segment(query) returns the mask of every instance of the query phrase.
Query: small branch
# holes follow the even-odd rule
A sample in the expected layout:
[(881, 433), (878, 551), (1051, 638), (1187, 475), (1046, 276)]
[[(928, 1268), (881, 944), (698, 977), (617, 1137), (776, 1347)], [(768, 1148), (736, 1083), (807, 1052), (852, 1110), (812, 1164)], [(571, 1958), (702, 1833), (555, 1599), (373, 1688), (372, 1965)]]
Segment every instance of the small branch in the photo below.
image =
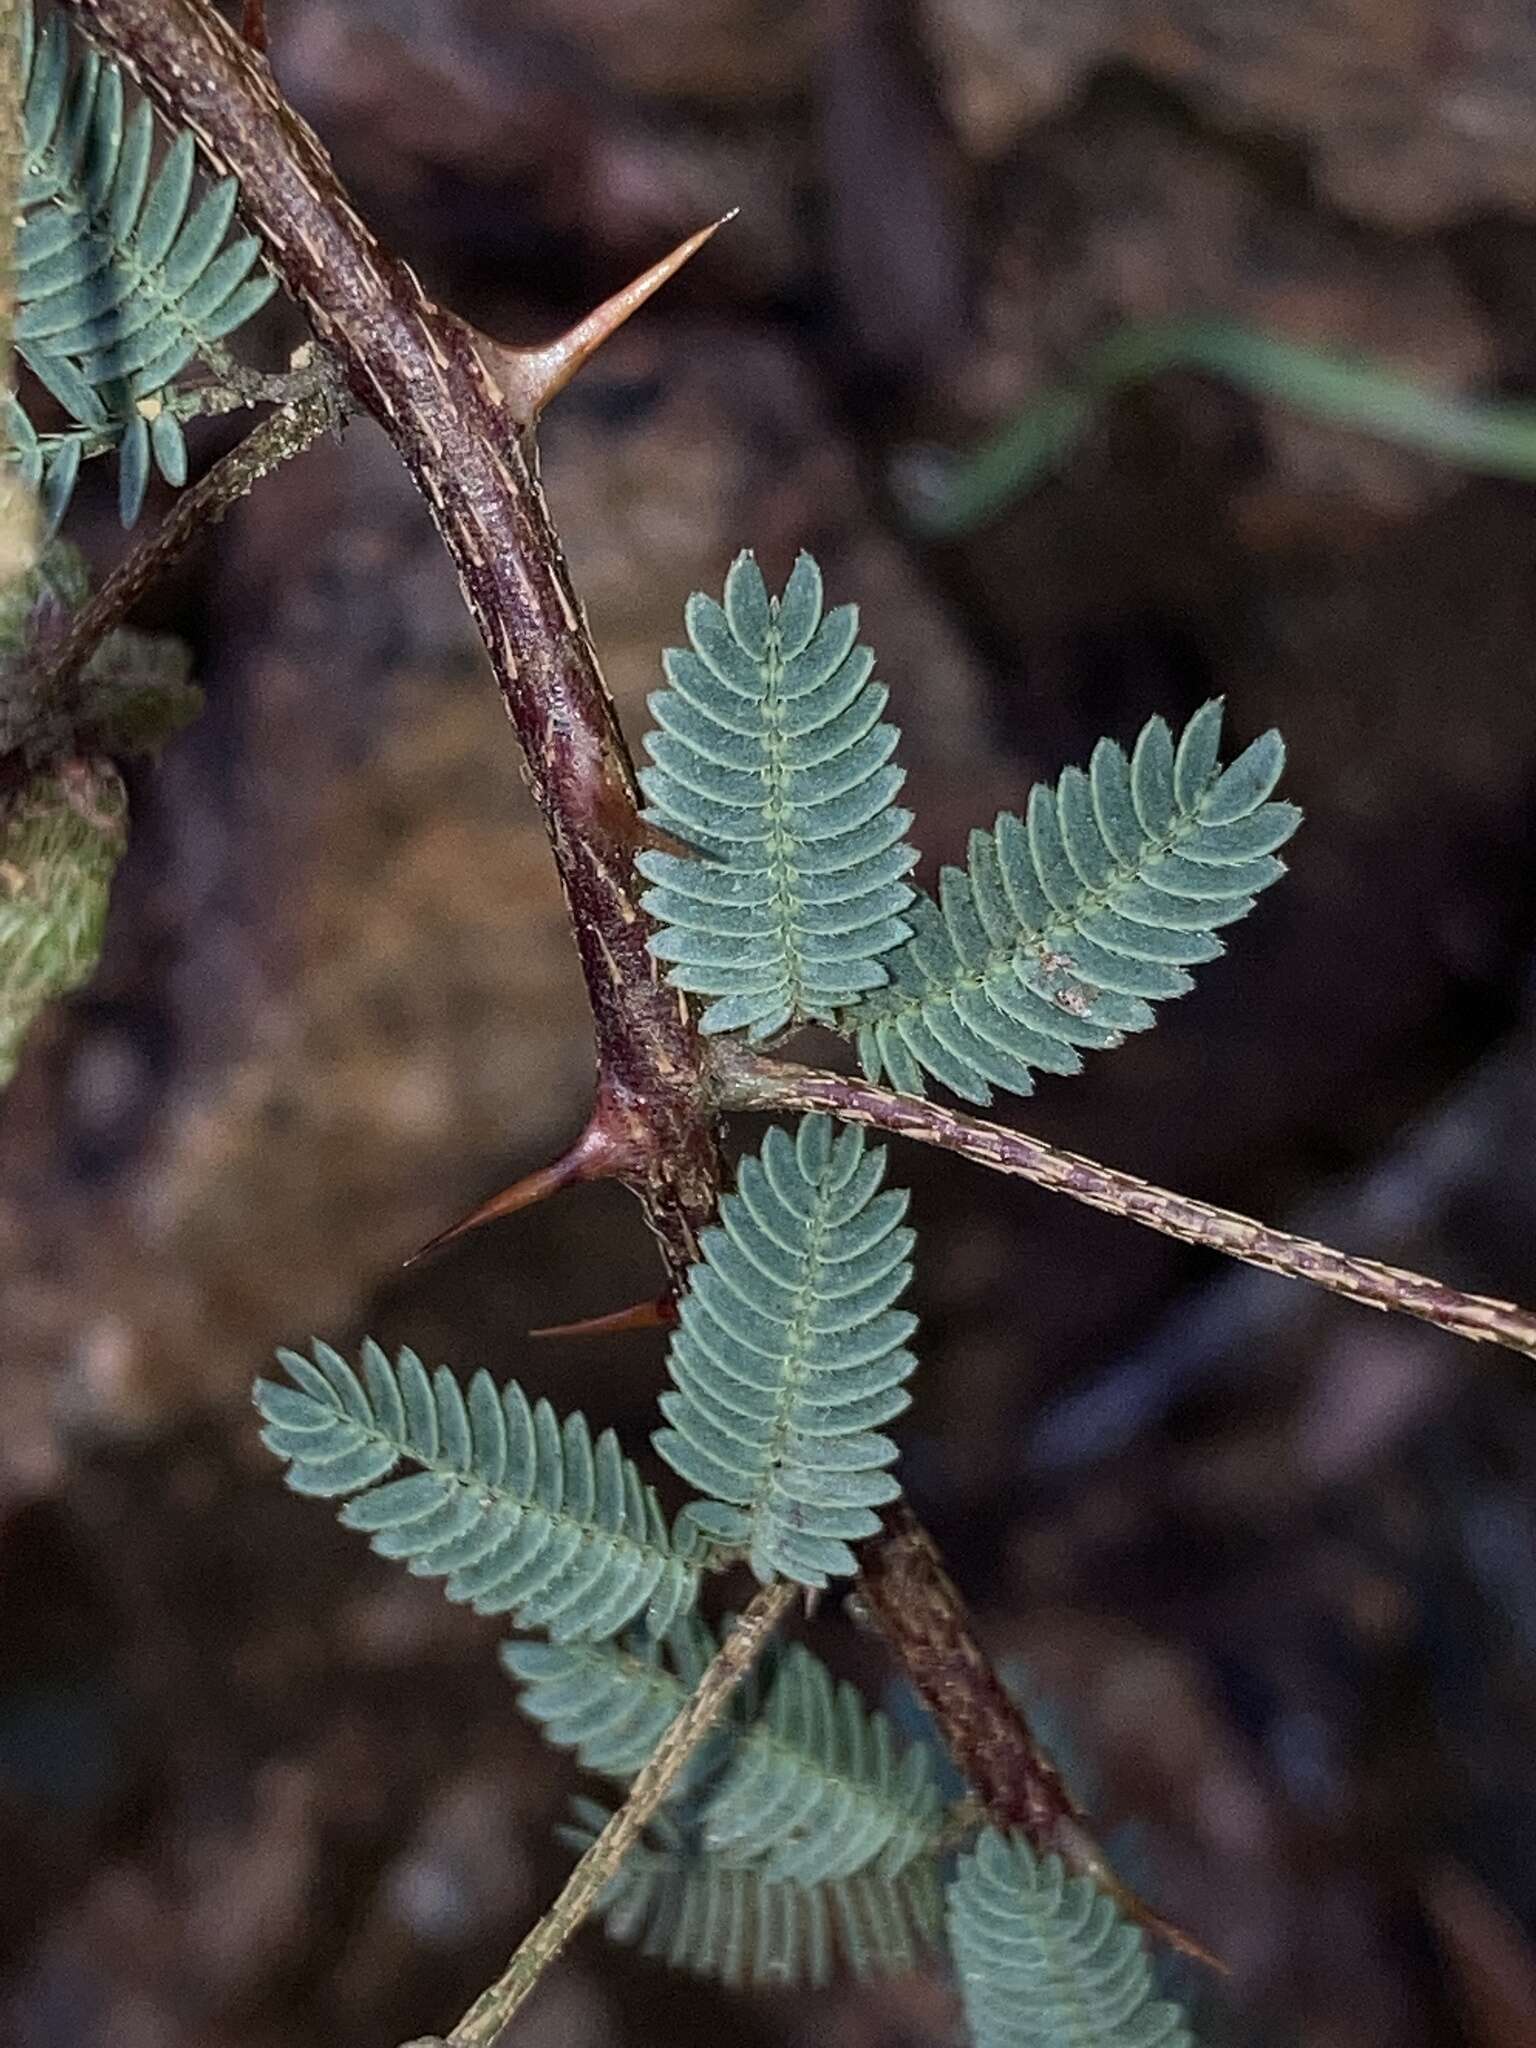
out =
[(340, 425), (346, 409), (342, 393), (324, 386), (292, 406), (268, 417), (176, 499), (173, 509), (144, 544), (133, 550), (73, 618), (41, 678), (44, 692), (50, 696), (69, 689), (99, 645), (204, 529), (217, 521), (264, 476), (311, 445), (321, 434)]
[(489, 2048), (579, 1927), (676, 1784), (678, 1778), (795, 1598), (796, 1586), (780, 1580), (759, 1591), (723, 1643), (690, 1698), (668, 1726), (650, 1758), (634, 1780), (629, 1795), (579, 1861), (557, 1899), (519, 1947), (502, 1975), (464, 2014), (447, 2037), (447, 2048)]
[(309, 343), (299, 351), (287, 369), (274, 372), (261, 370), (242, 363), (223, 343), (200, 350), (201, 358), (213, 373), (213, 383), (183, 386), (174, 396), (184, 417), (215, 414), (256, 405), (291, 406), (337, 380), (333, 361)]
[[(632, 876), (633, 854), (649, 837), (639, 817), (634, 773), (539, 486), (531, 450), (465, 327), (428, 301), (410, 270), (379, 248), (344, 194), (316, 137), (283, 101), (270, 70), (204, 0), (64, 0), (70, 14), (124, 59), (168, 118), (193, 128), (214, 164), (241, 180), (243, 214), (264, 239), (270, 260), (343, 366), (353, 397), (382, 424), (411, 470), (454, 562), (520, 741), (566, 895), (594, 1019), (601, 1097), (632, 1143), (637, 1164), (624, 1176), (640, 1195), (674, 1283), (684, 1277), (725, 1175), (716, 1122), (721, 1104), (691, 1009), (656, 974)], [(629, 1803), (580, 1864), (551, 1916), (450, 2036), (454, 2048), (486, 2044), (593, 1900), (644, 1823), (641, 1774)], [(993, 1752), (999, 1786), (1013, 1770), (1024, 1798), (1039, 1756), (1025, 1731)], [(967, 1625), (958, 1595), (945, 1577), (942, 1596), (922, 1611), (939, 1632)], [(903, 1532), (892, 1529), (863, 1547), (866, 1579)], [(525, 1961), (552, 1922), (557, 1938)]]
[(1074, 1873), (1091, 1876), (1128, 1916), (1170, 1945), (1216, 1968), (1221, 1965), (1193, 1938), (1155, 1913), (1120, 1881), (1096, 1842), (1054, 1763), (1003, 1686), (974, 1633), (962, 1599), (948, 1575), (934, 1541), (903, 1501), (887, 1510), (882, 1537), (862, 1548), (857, 1600), (879, 1630), (935, 1722), (956, 1765), (991, 1820), (1002, 1828), (1020, 1828), (1040, 1853), (1055, 1852)]
[(1413, 1272), (1352, 1255), (1159, 1187), (1051, 1145), (1035, 1137), (851, 1078), (771, 1060), (722, 1042), (713, 1056), (724, 1108), (785, 1111), (825, 1110), (842, 1120), (929, 1144), (1190, 1243), (1320, 1287), (1369, 1307), (1411, 1315), (1471, 1341), (1494, 1343), (1536, 1357), (1536, 1315), (1511, 1303), (1458, 1290)]

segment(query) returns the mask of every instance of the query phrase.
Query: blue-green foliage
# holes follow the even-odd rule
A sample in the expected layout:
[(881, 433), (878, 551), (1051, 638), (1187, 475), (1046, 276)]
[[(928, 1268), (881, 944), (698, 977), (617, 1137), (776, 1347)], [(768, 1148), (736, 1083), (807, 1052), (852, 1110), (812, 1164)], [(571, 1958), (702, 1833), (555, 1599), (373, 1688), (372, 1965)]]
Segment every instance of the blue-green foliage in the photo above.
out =
[(905, 878), (917, 855), (903, 840), (911, 815), (893, 805), (904, 776), (890, 761), (899, 733), (880, 719), (888, 692), (870, 679), (874, 656), (856, 643), (858, 612), (846, 604), (823, 615), (822, 578), (812, 558), (800, 555), (782, 598), (770, 599), (751, 554), (742, 554), (727, 575), (723, 607), (696, 593), (685, 610), (691, 648), (665, 654), (669, 687), (649, 700), (660, 729), (645, 740), (652, 765), (640, 774), (650, 820), (708, 857), (693, 860), (651, 850), (636, 865), (654, 886), (643, 905), (662, 927), (650, 943), (675, 988), (714, 998), (701, 1017), (705, 1031), (744, 1029), (756, 1040), (808, 1019), (831, 1021), (837, 1010), (888, 978), (879, 958), (909, 935), (901, 916), (913, 893)]
[(862, 1133), (810, 1115), (794, 1137), (771, 1128), (758, 1155), (742, 1159), (735, 1191), (722, 1199), (719, 1225), (704, 1232), (667, 1357), (673, 1388), (660, 1402), (668, 1424), (652, 1441), (673, 1469), (708, 1498), (684, 1511), (715, 1542), (744, 1551), (761, 1581), (781, 1575), (815, 1587), (857, 1568), (849, 1544), (877, 1532), (879, 1507), (900, 1493), (888, 1469), (898, 1452), (879, 1428), (910, 1405), (904, 1384), (915, 1362), (905, 1345), (916, 1319), (892, 1306), (909, 1281), (912, 1232), (900, 1227), (906, 1193), (878, 1192), (886, 1164), (883, 1147), (866, 1149)]
[(153, 116), (145, 102), (127, 111), (121, 70), (88, 49), (76, 64), (64, 15), (54, 12), (36, 35), (30, 6), (22, 17), (26, 152), (17, 243), (15, 343), (21, 357), (74, 422), (65, 431), (40, 437), (15, 399), (5, 401), (7, 437), (24, 477), (39, 490), (50, 527), (63, 518), (83, 455), (117, 448), (122, 523), (137, 519), (153, 466), (174, 486), (186, 479), (186, 449), (173, 386), (186, 367), (249, 319), (276, 289), (275, 278), (257, 270), (259, 243), (250, 236), (228, 240), (238, 191), (231, 177), (196, 197), (194, 137), (182, 131), (155, 168)]
[[(871, 1868), (888, 1880), (937, 1849), (941, 1802), (927, 1745), (901, 1746), (884, 1714), (869, 1709), (852, 1685), (837, 1682), (803, 1645), (768, 1659), (766, 1680), (754, 1680), (737, 1693), (724, 1721), (696, 1755), (671, 1804), (696, 1827), (697, 1844), (720, 1868), (752, 1866), (770, 1881), (816, 1887)], [(520, 1703), (556, 1746), (574, 1750), (582, 1766), (625, 1784), (648, 1758), (668, 1724), (685, 1704), (717, 1645), (703, 1625), (693, 1618), (674, 1628), (663, 1649), (650, 1639), (569, 1645), (510, 1641), (502, 1650), (503, 1667), (524, 1686)]]
[[(942, 1943), (943, 1905), (937, 1866), (932, 1858), (916, 1859), (892, 1877), (875, 1868), (809, 1885), (772, 1877), (763, 1867), (726, 1864), (706, 1849), (686, 1822), (663, 1810), (603, 1895), (598, 1909), (608, 1936), (674, 1968), (729, 1985), (825, 1987), (838, 1961), (860, 1979), (914, 1971)], [(561, 1832), (572, 1847), (585, 1849), (609, 1817), (605, 1808), (585, 1800), (574, 1802), (575, 1825)]]
[(1191, 2048), (1182, 2009), (1159, 1998), (1143, 1935), (1089, 1877), (1069, 1875), (1057, 1856), (1038, 1857), (1025, 1838), (988, 1828), (961, 1861), (947, 1896), (949, 1939), (974, 2048)]
[(1180, 996), (1193, 985), (1186, 968), (1222, 954), (1217, 929), (1242, 917), (1285, 867), (1274, 855), (1300, 821), (1294, 805), (1267, 801), (1284, 765), (1284, 748), (1276, 732), (1260, 737), (1223, 772), (1218, 763), (1222, 707), (1217, 700), (1193, 715), (1177, 745), (1161, 717), (1147, 723), (1130, 758), (1112, 740), (1099, 741), (1087, 771), (1069, 767), (1055, 787), (1035, 786), (1024, 819), (1003, 812), (992, 831), (972, 832), (967, 870), (944, 869), (937, 903), (921, 897), (908, 913), (915, 937), (887, 959), (893, 984), (844, 1014), (867, 1074), (920, 1094), (929, 1075), (970, 1101), (986, 1104), (993, 1085), (1029, 1094), (1033, 1071), (1072, 1074), (1081, 1067), (1080, 1049), (1109, 1047), (1155, 1021), (1150, 1002)]
[[(696, 1602), (700, 1567), (690, 1529), (670, 1532), (657, 1500), (607, 1430), (594, 1443), (584, 1417), (573, 1413), (561, 1425), (546, 1400), (531, 1407), (515, 1382), (498, 1389), (483, 1370), (463, 1389), (445, 1368), (429, 1374), (412, 1351), (402, 1350), (394, 1366), (372, 1341), (363, 1346), (360, 1375), (331, 1347), (315, 1343), (313, 1363), (291, 1350), (277, 1353), (293, 1384), (257, 1381), (254, 1399), (266, 1423), (262, 1441), (289, 1464), (287, 1480), (296, 1491), (326, 1498), (351, 1497), (339, 1517), (345, 1525), (368, 1533), (377, 1553), (403, 1560), (415, 1575), (447, 1577), (446, 1594), (486, 1614), (512, 1614), (518, 1627), (546, 1627), (555, 1641), (611, 1635), (643, 1611), (648, 1628), (662, 1633)], [(402, 1461), (419, 1468), (405, 1477), (388, 1478)]]
[[(746, 555), (729, 572), (723, 608), (696, 596), (687, 611), (691, 651), (672, 652), (643, 783), (653, 821), (700, 854), (642, 853), (656, 954), (678, 989), (711, 997), (703, 1027), (761, 1038), (813, 1019), (855, 1034), (867, 1073), (919, 1094), (930, 1077), (982, 1104), (996, 1085), (1028, 1094), (1034, 1072), (1075, 1073), (1083, 1048), (1110, 1047), (1191, 986), (1188, 968), (1223, 951), (1217, 935), (1284, 871), (1276, 856), (1300, 814), (1271, 797), (1285, 754), (1273, 732), (1221, 769), (1219, 703), (1197, 711), (1178, 740), (1154, 717), (1128, 756), (1111, 741), (970, 841), (969, 868), (942, 871), (937, 901), (913, 893), (892, 730), (850, 607), (824, 615), (817, 566), (803, 555), (778, 601)], [(549, 1740), (622, 1787), (636, 1777), (695, 1692), (719, 1646), (697, 1613), (701, 1572), (745, 1558), (758, 1578), (818, 1587), (857, 1570), (852, 1545), (877, 1533), (880, 1508), (899, 1495), (887, 1425), (907, 1408), (914, 1317), (895, 1306), (911, 1275), (905, 1194), (882, 1191), (884, 1150), (814, 1114), (746, 1156), (686, 1279), (654, 1448), (697, 1493), (672, 1528), (614, 1441), (478, 1374), (468, 1385), (365, 1346), (360, 1376), (321, 1344), (310, 1361), (282, 1352), (293, 1386), (257, 1384), (266, 1437), (300, 1491), (349, 1499), (341, 1519), (461, 1598), (551, 1638), (505, 1644), (502, 1661)], [(739, 1686), (599, 1905), (610, 1934), (670, 1963), (727, 1983), (826, 1982), (838, 1952), (859, 1974), (912, 1968), (947, 1935), (976, 2048), (1189, 2048), (1184, 2012), (1159, 1996), (1142, 1936), (1109, 1893), (1024, 1840), (985, 1827), (943, 1896), (946, 1818), (929, 1745), (909, 1745), (801, 1646), (770, 1650)], [(609, 1816), (582, 1801), (569, 1838), (585, 1848)]]

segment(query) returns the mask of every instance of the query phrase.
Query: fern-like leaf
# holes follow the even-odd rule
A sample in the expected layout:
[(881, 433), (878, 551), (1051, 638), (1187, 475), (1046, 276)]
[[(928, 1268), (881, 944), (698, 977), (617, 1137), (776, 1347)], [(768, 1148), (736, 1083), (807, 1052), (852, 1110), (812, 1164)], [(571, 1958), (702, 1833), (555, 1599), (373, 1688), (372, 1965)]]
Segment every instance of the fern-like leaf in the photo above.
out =
[[(808, 1886), (772, 1877), (762, 1868), (721, 1866), (683, 1822), (663, 1811), (602, 1896), (598, 1909), (608, 1936), (676, 1969), (731, 1986), (827, 1986), (839, 1959), (859, 1979), (911, 1972), (942, 1942), (943, 1904), (936, 1863), (931, 1857), (915, 1861), (893, 1878), (873, 1869)], [(561, 1831), (570, 1847), (585, 1849), (610, 1816), (595, 1802), (576, 1801), (574, 1825)]]
[(1181, 2007), (1159, 1998), (1143, 1934), (1087, 1876), (1069, 1877), (1057, 1856), (1038, 1857), (1023, 1838), (988, 1829), (961, 1861), (947, 1897), (949, 1937), (974, 2048), (1192, 2048)]
[[(484, 1614), (513, 1614), (517, 1626), (545, 1628), (557, 1640), (610, 1636), (644, 1610), (648, 1628), (662, 1633), (697, 1600), (700, 1566), (691, 1530), (670, 1532), (655, 1496), (607, 1430), (594, 1441), (580, 1413), (559, 1422), (546, 1400), (531, 1406), (515, 1382), (498, 1389), (485, 1372), (476, 1372), (465, 1391), (445, 1368), (429, 1374), (412, 1351), (402, 1350), (394, 1366), (371, 1340), (362, 1350), (360, 1375), (332, 1348), (316, 1342), (312, 1362), (289, 1350), (277, 1354), (294, 1384), (258, 1381), (253, 1398), (266, 1423), (262, 1441), (289, 1464), (287, 1482), (298, 1492), (328, 1498), (351, 1496), (339, 1517), (346, 1526), (368, 1533), (379, 1554), (404, 1560), (415, 1575), (447, 1577), (446, 1594)], [(402, 1460), (419, 1468), (405, 1477), (388, 1478)]]
[(916, 1362), (905, 1346), (917, 1320), (892, 1306), (909, 1281), (912, 1232), (898, 1227), (907, 1203), (904, 1192), (877, 1193), (885, 1168), (884, 1148), (866, 1148), (861, 1131), (849, 1128), (836, 1135), (829, 1118), (808, 1116), (793, 1139), (782, 1129), (770, 1130), (758, 1155), (742, 1160), (735, 1191), (722, 1199), (719, 1224), (704, 1233), (667, 1356), (673, 1387), (659, 1402), (669, 1426), (652, 1437), (661, 1457), (708, 1498), (683, 1511), (713, 1540), (744, 1551), (760, 1581), (781, 1575), (815, 1587), (856, 1568), (849, 1544), (877, 1532), (877, 1509), (900, 1491), (888, 1470), (898, 1451), (878, 1429), (910, 1404), (903, 1384)]
[[(746, 1687), (673, 1798), (697, 1818), (699, 1843), (721, 1870), (750, 1865), (771, 1881), (816, 1886), (872, 1869), (887, 1880), (937, 1848), (941, 1802), (927, 1745), (900, 1746), (885, 1715), (868, 1708), (853, 1686), (838, 1682), (804, 1646), (795, 1645), (775, 1659), (764, 1705), (759, 1687)], [(666, 1725), (684, 1705), (715, 1649), (714, 1639), (695, 1619), (674, 1630), (663, 1652), (646, 1640), (573, 1645), (515, 1641), (502, 1646), (503, 1667), (524, 1687), (519, 1703), (556, 1746), (575, 1750), (582, 1766), (625, 1783), (649, 1757)]]
[(236, 198), (236, 181), (227, 177), (196, 198), (194, 138), (183, 130), (154, 169), (154, 122), (147, 102), (127, 113), (122, 72), (90, 50), (75, 65), (64, 15), (53, 13), (38, 35), (28, 7), (23, 19), (26, 152), (16, 253), (15, 346), (39, 380), (77, 424), (63, 435), (40, 440), (13, 400), (6, 408), (12, 449), (24, 475), (41, 493), (52, 525), (62, 516), (83, 454), (114, 446), (119, 451), (119, 506), (125, 526), (137, 519), (153, 466), (175, 485), (185, 481), (187, 455), (170, 388), (192, 359), (209, 351), (252, 316), (277, 287), (275, 277), (257, 272), (260, 244), (252, 237), (229, 238)]
[(637, 869), (655, 885), (642, 902), (662, 928), (650, 943), (674, 987), (714, 998), (701, 1017), (705, 1031), (743, 1029), (756, 1040), (808, 1019), (830, 1022), (837, 1010), (888, 979), (879, 957), (909, 935), (902, 914), (914, 893), (905, 879), (917, 856), (904, 839), (912, 817), (893, 805), (904, 774), (889, 761), (900, 734), (880, 719), (888, 692), (870, 679), (874, 656), (856, 643), (858, 611), (845, 605), (823, 615), (822, 576), (812, 557), (800, 555), (781, 599), (770, 599), (752, 555), (743, 553), (727, 575), (723, 607), (695, 593), (684, 614), (692, 647), (663, 657), (670, 687), (648, 700), (660, 729), (645, 740), (652, 765), (640, 774), (650, 820), (709, 856), (695, 861), (651, 850), (638, 856)]
[(1106, 1048), (1155, 1021), (1150, 1002), (1178, 996), (1193, 986), (1187, 968), (1223, 953), (1217, 930), (1243, 916), (1285, 867), (1274, 855), (1300, 822), (1294, 805), (1267, 801), (1284, 765), (1284, 748), (1277, 732), (1263, 735), (1223, 771), (1218, 764), (1222, 706), (1215, 700), (1193, 715), (1176, 747), (1165, 721), (1155, 717), (1144, 727), (1130, 759), (1112, 740), (1100, 740), (1087, 771), (1069, 767), (1055, 787), (1035, 786), (1024, 819), (1004, 812), (992, 830), (972, 832), (967, 870), (944, 869), (937, 903), (922, 897), (907, 912), (915, 936), (887, 959), (892, 985), (844, 1013), (867, 1074), (919, 1095), (928, 1074), (965, 1099), (985, 1105), (994, 1085), (1028, 1095), (1034, 1070), (1067, 1075), (1081, 1068), (1080, 1048)]

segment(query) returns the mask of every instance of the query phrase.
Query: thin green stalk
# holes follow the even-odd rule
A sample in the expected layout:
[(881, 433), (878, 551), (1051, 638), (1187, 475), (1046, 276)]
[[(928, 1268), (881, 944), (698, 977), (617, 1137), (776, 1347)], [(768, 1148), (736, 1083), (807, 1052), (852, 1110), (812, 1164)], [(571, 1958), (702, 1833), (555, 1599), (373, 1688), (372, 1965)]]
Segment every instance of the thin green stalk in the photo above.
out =
[(1034, 398), (998, 435), (909, 489), (909, 512), (915, 526), (936, 538), (961, 534), (985, 523), (1059, 467), (1093, 422), (1108, 396), (1171, 369), (1216, 376), (1268, 402), (1286, 406), (1306, 416), (1401, 446), (1474, 472), (1528, 481), (1536, 478), (1536, 405), (1519, 400), (1446, 394), (1373, 360), (1270, 336), (1237, 322), (1219, 319), (1179, 319), (1127, 325), (1089, 353), (1071, 380)]

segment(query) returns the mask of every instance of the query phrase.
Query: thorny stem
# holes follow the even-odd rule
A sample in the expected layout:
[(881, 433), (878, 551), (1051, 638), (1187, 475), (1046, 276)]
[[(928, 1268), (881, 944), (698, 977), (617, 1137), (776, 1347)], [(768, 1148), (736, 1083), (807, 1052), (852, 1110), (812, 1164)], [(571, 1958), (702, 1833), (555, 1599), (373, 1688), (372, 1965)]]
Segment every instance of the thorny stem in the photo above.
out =
[(517, 1949), (502, 1976), (477, 1999), (447, 2036), (447, 2048), (489, 2048), (578, 1928), (662, 1804), (795, 1598), (797, 1587), (778, 1580), (758, 1592), (731, 1631), (632, 1784), (628, 1796), (578, 1862), (557, 1899)]
[(713, 1058), (726, 1108), (830, 1113), (839, 1119), (928, 1144), (1183, 1240), (1283, 1275), (1298, 1278), (1372, 1308), (1414, 1316), (1471, 1341), (1487, 1341), (1530, 1356), (1536, 1355), (1536, 1314), (1500, 1300), (1461, 1291), (1415, 1273), (1353, 1255), (1160, 1187), (1055, 1147), (1036, 1137), (852, 1078), (764, 1058), (723, 1042)]
[(662, 983), (646, 948), (647, 928), (636, 899), (631, 861), (642, 839), (632, 767), (539, 484), (531, 452), (465, 325), (430, 302), (408, 266), (381, 248), (353, 209), (318, 138), (282, 98), (268, 63), (204, 0), (66, 0), (70, 14), (126, 64), (170, 121), (194, 133), (214, 167), (238, 179), (243, 215), (264, 240), (268, 257), (337, 361), (355, 399), (387, 432), (412, 474), (457, 570), (465, 600), (486, 645), (551, 841), (592, 1006), (604, 1112), (637, 1163), (629, 1173), (674, 1275), (687, 1267), (716, 1200), (721, 1164), (698, 1035), (688, 1007)]
[(1220, 1969), (1205, 1947), (1159, 1916), (1122, 1883), (1094, 1839), (1051, 1757), (1039, 1742), (974, 1635), (961, 1597), (949, 1578), (934, 1540), (903, 1501), (887, 1511), (882, 1538), (863, 1547), (858, 1599), (862, 1609), (879, 1627), (964, 1773), (986, 1817), (1002, 1827), (1022, 1830), (1039, 1853), (1056, 1853), (1073, 1873), (1092, 1877), (1130, 1917), (1177, 1949)]
[(73, 617), (49, 662), (41, 683), (50, 694), (68, 690), (100, 644), (206, 527), (217, 522), (266, 475), (310, 446), (322, 433), (340, 426), (348, 409), (344, 393), (323, 384), (296, 403), (269, 416), (177, 498), (171, 511), (145, 542), (127, 556)]
[[(642, 836), (631, 765), (538, 483), (531, 451), (466, 326), (430, 303), (407, 266), (381, 250), (350, 205), (317, 138), (281, 98), (268, 65), (204, 0), (63, 0), (71, 14), (124, 62), (170, 121), (194, 131), (214, 165), (238, 177), (244, 214), (341, 369), (354, 398), (392, 437), (434, 517), (492, 661), (565, 891), (595, 1022), (600, 1118), (659, 1240), (674, 1286), (681, 1283), (723, 1182), (716, 1116), (728, 1103), (822, 1108), (954, 1150), (1201, 1244), (1481, 1337), (1536, 1350), (1536, 1320), (1177, 1197), (1008, 1131), (858, 1084), (722, 1052), (710, 1071), (689, 1008), (658, 980), (630, 869)], [(945, 1729), (962, 1773), (986, 1789), (988, 1812), (1008, 1826), (1050, 1795), (1050, 1765), (1017, 1714), (996, 1712), (995, 1681), (933, 1546), (905, 1513), (864, 1548), (861, 1587), (867, 1606)], [(480, 2006), (454, 2032), (456, 2048), (488, 2038), (465, 2031)], [(519, 1998), (548, 1956), (525, 1963)], [(1051, 1824), (1065, 1841), (1075, 1820), (1063, 1812)]]

